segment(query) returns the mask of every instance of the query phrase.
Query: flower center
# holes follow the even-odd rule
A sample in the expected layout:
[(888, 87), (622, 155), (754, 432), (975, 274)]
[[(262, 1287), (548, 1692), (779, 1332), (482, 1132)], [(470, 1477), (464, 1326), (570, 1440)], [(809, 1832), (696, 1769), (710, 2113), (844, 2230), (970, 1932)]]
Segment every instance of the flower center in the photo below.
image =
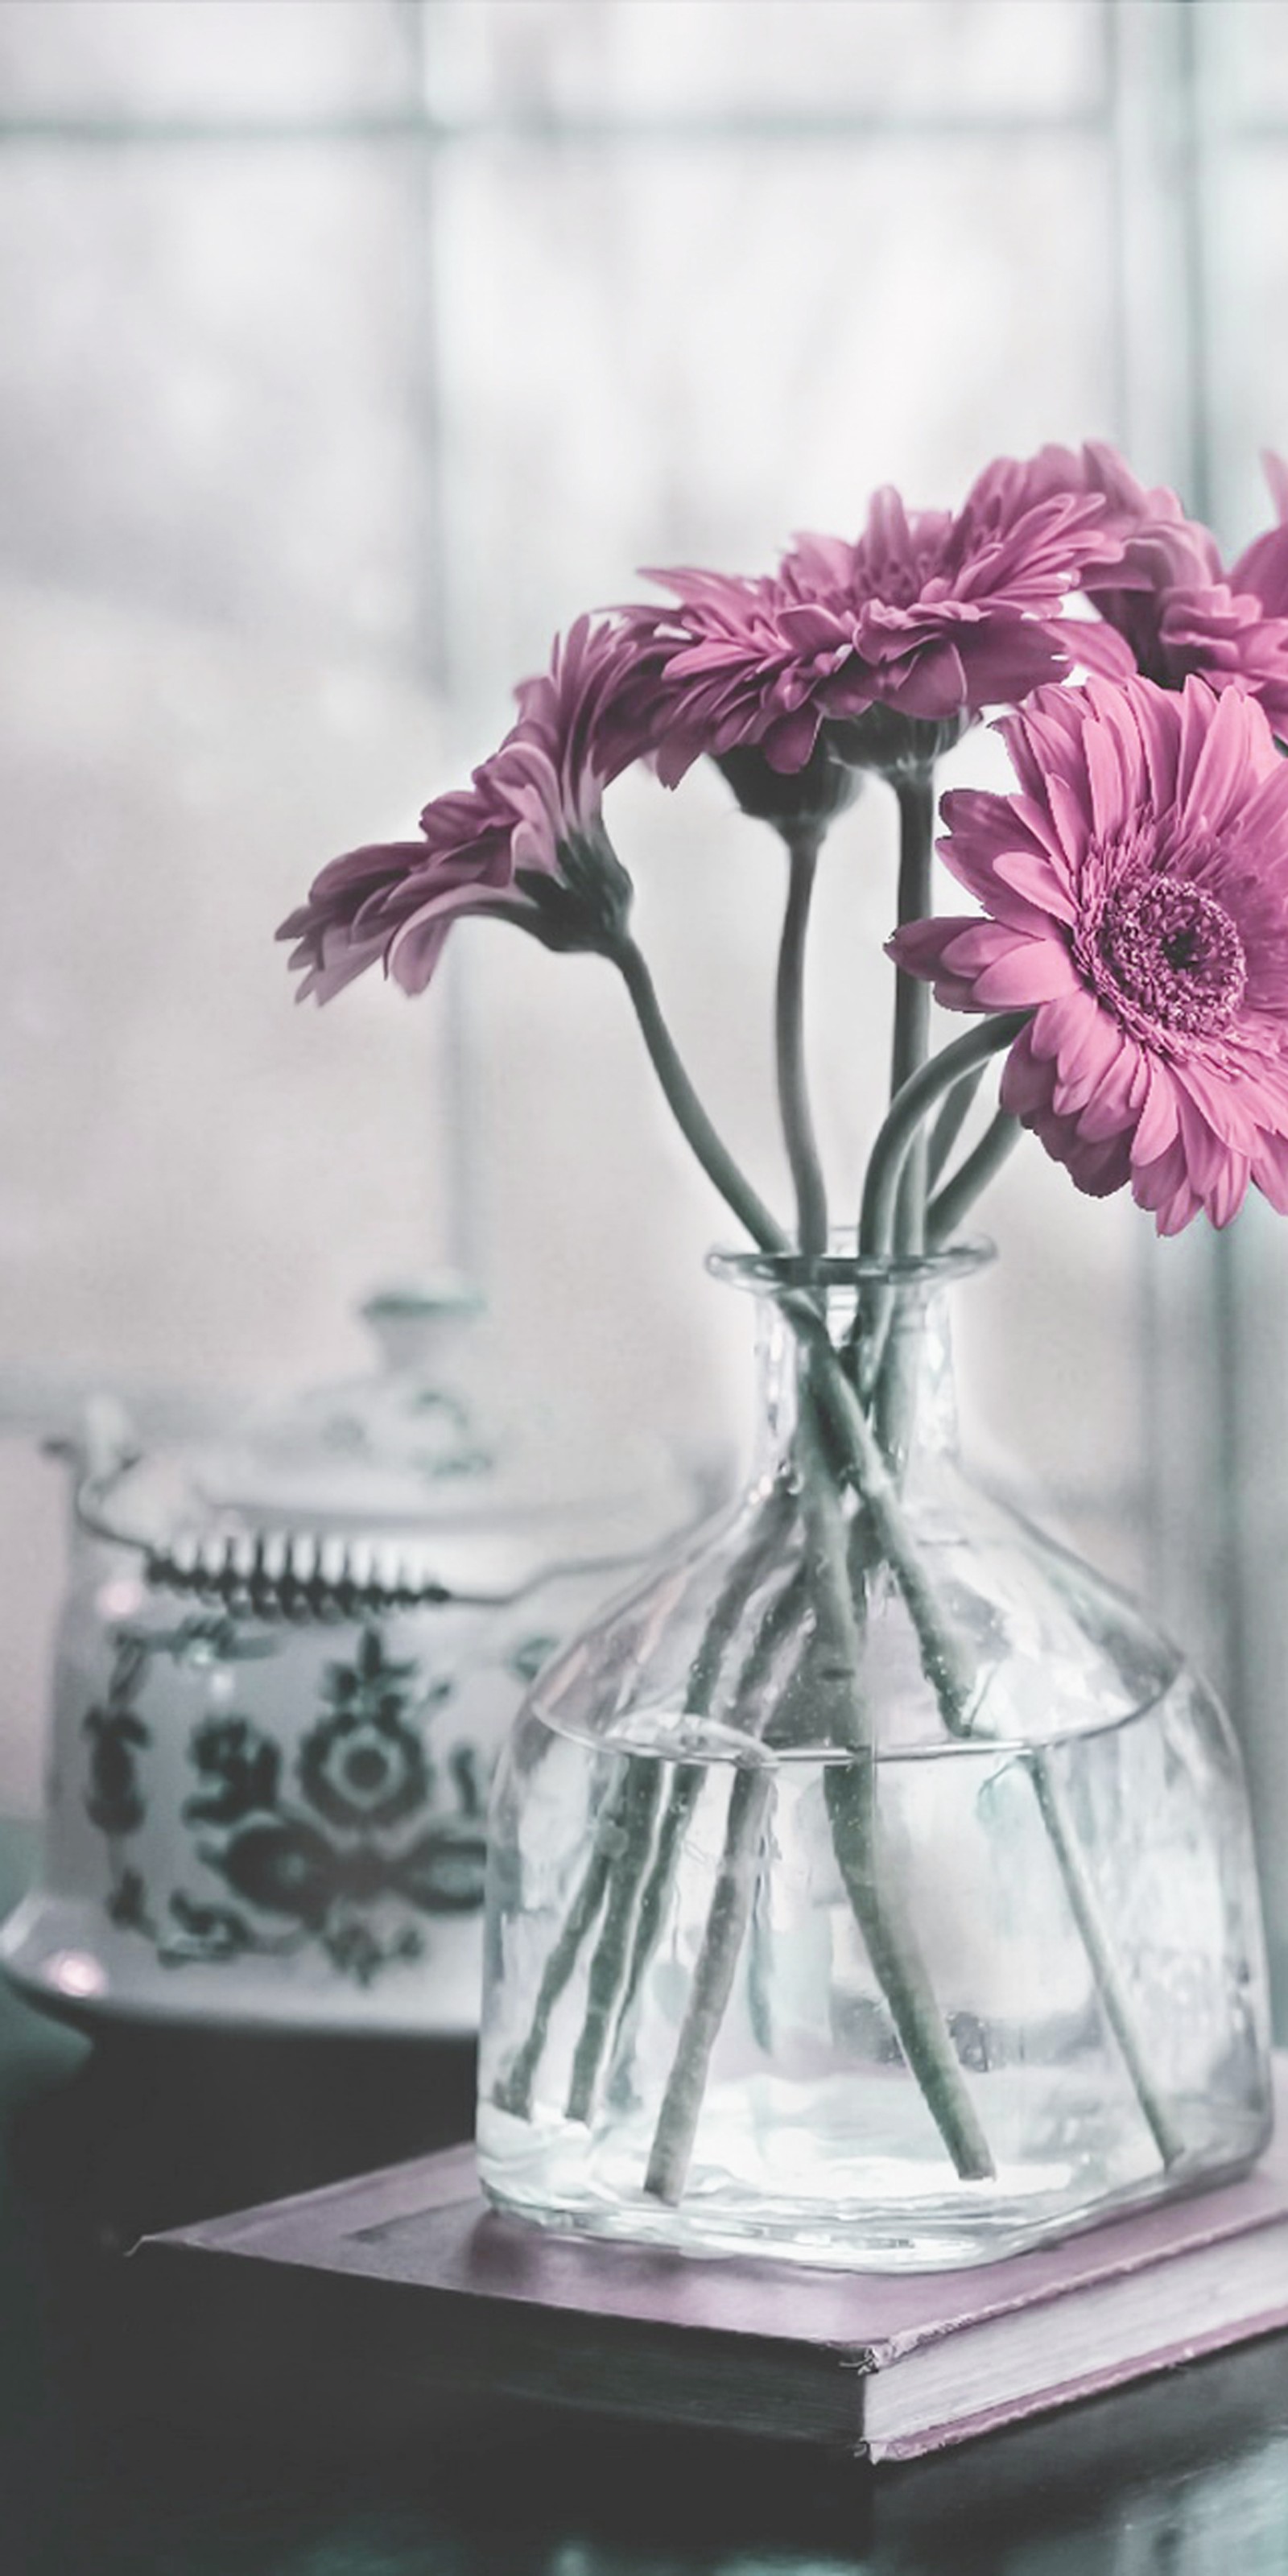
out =
[(1246, 958), (1237, 925), (1220, 901), (1192, 884), (1162, 875), (1124, 885), (1112, 895), (1102, 915), (1097, 943), (1100, 962), (1114, 988), (1154, 1023), (1181, 1033), (1207, 1034), (1227, 1025), (1242, 1000), (1247, 980)]

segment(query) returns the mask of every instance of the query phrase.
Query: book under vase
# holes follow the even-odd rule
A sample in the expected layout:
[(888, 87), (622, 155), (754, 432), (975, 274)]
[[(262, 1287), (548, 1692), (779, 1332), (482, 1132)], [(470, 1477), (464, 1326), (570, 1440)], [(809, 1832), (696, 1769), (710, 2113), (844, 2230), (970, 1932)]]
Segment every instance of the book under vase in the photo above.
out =
[[(1288, 2149), (1282, 2135), (1250, 2175), (1222, 2187), (1160, 2203), (1025, 2254), (955, 2272), (907, 2277), (803, 2268), (755, 2258), (679, 2260), (650, 2246), (606, 2245), (524, 2225), (486, 2206), (468, 2145), (144, 2241), (126, 2270), (158, 2406), (209, 2425), (215, 2408), (352, 2442), (365, 2427), (382, 2442), (423, 2446), (465, 2409), (486, 2423), (490, 2444), (512, 2409), (605, 2417), (812, 2444), (878, 2461), (908, 2460), (1270, 2333), (1288, 2323)], [(1196, 2396), (1167, 2419), (1193, 2432)], [(1099, 2460), (1106, 2426), (1082, 2442)]]

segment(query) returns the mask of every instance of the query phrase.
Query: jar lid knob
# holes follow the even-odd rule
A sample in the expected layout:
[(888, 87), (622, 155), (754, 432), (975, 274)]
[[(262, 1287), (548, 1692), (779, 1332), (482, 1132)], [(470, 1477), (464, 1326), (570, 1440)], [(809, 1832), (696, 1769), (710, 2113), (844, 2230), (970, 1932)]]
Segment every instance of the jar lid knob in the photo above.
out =
[(429, 1275), (425, 1280), (380, 1290), (364, 1301), (359, 1312), (375, 1338), (385, 1368), (392, 1373), (418, 1372), (437, 1361), (446, 1334), (481, 1313), (484, 1301), (476, 1287), (461, 1274), (445, 1271)]

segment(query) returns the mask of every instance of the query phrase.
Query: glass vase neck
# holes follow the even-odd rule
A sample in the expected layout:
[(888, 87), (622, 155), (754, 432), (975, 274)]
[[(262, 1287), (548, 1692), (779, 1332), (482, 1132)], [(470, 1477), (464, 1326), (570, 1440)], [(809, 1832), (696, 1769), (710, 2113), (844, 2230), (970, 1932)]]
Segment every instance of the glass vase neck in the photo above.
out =
[(903, 1480), (922, 1463), (957, 1456), (957, 1418), (947, 1289), (987, 1265), (993, 1248), (982, 1242), (954, 1245), (940, 1252), (889, 1257), (858, 1255), (850, 1241), (824, 1256), (714, 1253), (707, 1264), (715, 1277), (751, 1292), (757, 1299), (760, 1408), (754, 1470), (758, 1476), (784, 1466), (797, 1436), (804, 1384), (820, 1364), (840, 1367), (862, 1404), (887, 1464)]

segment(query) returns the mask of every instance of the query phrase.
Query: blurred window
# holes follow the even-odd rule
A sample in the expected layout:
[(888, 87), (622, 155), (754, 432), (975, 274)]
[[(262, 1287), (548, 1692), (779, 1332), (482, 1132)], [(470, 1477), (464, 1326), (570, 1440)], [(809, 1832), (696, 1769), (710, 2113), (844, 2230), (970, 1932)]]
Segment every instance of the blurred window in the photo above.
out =
[[(373, 1284), (452, 1259), (482, 1271), (500, 1381), (578, 1388), (613, 1435), (643, 1413), (697, 1461), (724, 1453), (746, 1388), (741, 1317), (700, 1269), (722, 1215), (668, 1132), (613, 979), (481, 926), (461, 931), (439, 991), (412, 1010), (371, 982), (324, 1014), (293, 1012), (272, 928), (336, 849), (409, 831), (426, 796), (462, 777), (508, 721), (508, 690), (580, 607), (637, 593), (639, 564), (696, 560), (755, 570), (797, 526), (852, 528), (883, 480), (918, 504), (955, 501), (987, 456), (1102, 433), (1241, 543), (1268, 515), (1255, 450), (1288, 437), (1284, 300), (1288, 13), (1255, 0), (73, 0), (8, 0), (0, 13), (0, 612), (9, 682), (0, 729), (10, 847), (0, 1128), (0, 1400), (21, 1424), (107, 1380), (164, 1409), (158, 1390), (278, 1387), (355, 1365), (351, 1307)], [(1288, 1823), (1288, 1755), (1280, 1756), (1284, 1258), (1272, 1223), (1159, 1249), (1136, 1210), (1084, 1201), (1034, 1147), (1014, 1159), (988, 1211), (1004, 1257), (962, 1317), (973, 1421), (1000, 1461), (1016, 1439), (1081, 1547), (1159, 1601), (1234, 1691), (1275, 1829)], [(701, 1088), (738, 1149), (783, 1194), (766, 1036), (781, 869), (771, 835), (738, 821), (714, 775), (669, 798), (646, 779), (623, 782), (614, 807), (659, 985)], [(812, 968), (819, 1119), (841, 1202), (856, 1186), (884, 1075), (894, 806), (870, 788), (831, 844)], [(30, 1797), (61, 1537), (53, 1476), (11, 1444), (0, 1500), (0, 1793)], [(998, 776), (995, 747), (973, 738), (955, 772)], [(1288, 1888), (1274, 1930), (1288, 1957)]]

